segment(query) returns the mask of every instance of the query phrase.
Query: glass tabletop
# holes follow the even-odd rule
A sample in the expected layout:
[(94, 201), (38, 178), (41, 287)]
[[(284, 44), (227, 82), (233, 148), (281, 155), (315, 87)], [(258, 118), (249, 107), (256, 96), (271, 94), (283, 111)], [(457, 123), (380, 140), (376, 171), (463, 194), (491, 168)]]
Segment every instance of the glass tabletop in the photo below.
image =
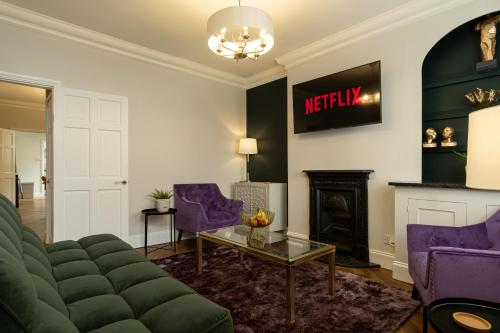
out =
[(271, 256), (283, 261), (292, 262), (302, 258), (325, 252), (326, 254), (335, 250), (333, 245), (288, 236), (285, 234), (269, 231), (268, 228), (253, 228), (243, 225), (237, 225), (209, 231), (200, 232), (203, 238), (211, 240), (219, 240), (252, 250), (255, 252)]

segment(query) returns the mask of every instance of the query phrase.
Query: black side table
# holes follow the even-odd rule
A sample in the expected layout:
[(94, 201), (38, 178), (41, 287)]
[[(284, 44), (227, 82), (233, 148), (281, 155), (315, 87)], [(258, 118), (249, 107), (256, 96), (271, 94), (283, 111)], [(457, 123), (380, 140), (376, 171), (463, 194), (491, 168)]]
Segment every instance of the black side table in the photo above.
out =
[(500, 333), (500, 304), (484, 301), (460, 298), (451, 298), (449, 299), (443, 299), (432, 302), (429, 306), (429, 320), (431, 325), (437, 333), (471, 333), (471, 331), (467, 330), (456, 324), (452, 316), (453, 312), (467, 312), (481, 317), (490, 322), (492, 326), (490, 333)]
[[(173, 252), (176, 253), (175, 234), (175, 215), (178, 209), (171, 208), (165, 212), (159, 212), (155, 207), (150, 209), (145, 209), (140, 212), (145, 216), (145, 242), (144, 246), (145, 250), (145, 254), (147, 257), (148, 251), (147, 239), (148, 237), (148, 216), (166, 215), (170, 216), (169, 222), (170, 220), (170, 244), (167, 246), (175, 251)], [(168, 248), (165, 246), (161, 246), (159, 247), (153, 247), (156, 249), (151, 252), (157, 251), (156, 250)]]

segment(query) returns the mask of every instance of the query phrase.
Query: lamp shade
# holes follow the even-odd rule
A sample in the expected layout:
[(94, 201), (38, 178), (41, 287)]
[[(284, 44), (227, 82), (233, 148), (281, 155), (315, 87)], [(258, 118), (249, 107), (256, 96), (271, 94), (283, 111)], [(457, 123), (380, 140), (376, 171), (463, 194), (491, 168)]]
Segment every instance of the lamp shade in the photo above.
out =
[(469, 113), (468, 145), (467, 160), (467, 170), (466, 185), (472, 188), (496, 190), (500, 190), (500, 105)]
[[(209, 35), (208, 44), (209, 48), (215, 53), (222, 56), (230, 58), (234, 58), (235, 53), (237, 53), (239, 48), (248, 55), (255, 54), (254, 52), (258, 50), (257, 54), (262, 55), (268, 52), (274, 46), (273, 29), (273, 25), (271, 17), (265, 12), (255, 7), (241, 6), (232, 6), (218, 11), (211, 16), (207, 23), (207, 30)], [(242, 33), (247, 37), (242, 44)]]
[(239, 144), (239, 153), (242, 154), (257, 154), (258, 152), (257, 147), (257, 143), (256, 139), (252, 138), (241, 138)]

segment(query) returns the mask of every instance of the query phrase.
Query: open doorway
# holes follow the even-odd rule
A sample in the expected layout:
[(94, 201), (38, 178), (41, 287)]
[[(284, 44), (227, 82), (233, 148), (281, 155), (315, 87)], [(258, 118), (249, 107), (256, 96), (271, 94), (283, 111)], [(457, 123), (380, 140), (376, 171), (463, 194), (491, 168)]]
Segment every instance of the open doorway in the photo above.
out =
[(0, 160), (0, 192), (9, 198), (17, 207), (24, 223), (36, 232), (42, 240), (48, 240), (52, 238), (48, 221), (50, 189), (46, 187), (48, 173), (47, 140), (48, 130), (47, 121), (46, 102), (51, 91), (47, 89), (14, 83), (0, 81), (0, 148), (2, 152)]

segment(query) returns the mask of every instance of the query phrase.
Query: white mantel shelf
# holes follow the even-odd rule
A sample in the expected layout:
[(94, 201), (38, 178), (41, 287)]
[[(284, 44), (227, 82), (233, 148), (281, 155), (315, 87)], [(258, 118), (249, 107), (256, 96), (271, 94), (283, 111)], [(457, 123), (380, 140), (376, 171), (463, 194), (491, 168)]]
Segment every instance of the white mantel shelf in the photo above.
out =
[(410, 182), (389, 182), (388, 184), (393, 186), (408, 187), (430, 188), (449, 189), (473, 190), (482, 191), (488, 191), (499, 192), (494, 190), (478, 189), (467, 187), (467, 186), (463, 184), (453, 183), (432, 183)]
[(500, 191), (479, 190), (466, 187), (460, 184), (444, 184), (432, 183), (391, 182), (388, 184), (395, 187), (395, 259), (393, 263), (393, 278), (410, 283), (414, 283), (409, 276), (408, 269), (407, 236), (406, 230), (407, 224), (419, 224), (449, 226), (464, 226), (483, 222), (500, 208)]

